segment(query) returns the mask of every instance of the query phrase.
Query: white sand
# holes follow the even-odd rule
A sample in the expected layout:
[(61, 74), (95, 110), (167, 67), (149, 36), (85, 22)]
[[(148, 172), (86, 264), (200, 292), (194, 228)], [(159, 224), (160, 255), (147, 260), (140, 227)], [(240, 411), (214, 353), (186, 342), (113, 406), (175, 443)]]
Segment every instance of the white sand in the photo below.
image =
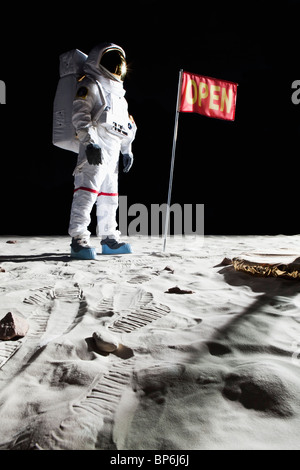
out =
[[(300, 449), (300, 281), (257, 278), (247, 274), (235, 272), (232, 266), (217, 266), (225, 257), (232, 258), (243, 253), (300, 254), (300, 236), (205, 237), (205, 241), (179, 237), (168, 240), (166, 253), (162, 252), (162, 239), (130, 238), (135, 253), (121, 256), (100, 256), (94, 261), (74, 261), (69, 258), (69, 237), (0, 237), (0, 267), (6, 271), (0, 273), (0, 319), (10, 311), (27, 319), (30, 327), (26, 337), (13, 341), (0, 341), (0, 449), (111, 449), (128, 450), (273, 449)], [(186, 294), (165, 293), (168, 289), (176, 286), (194, 293)], [(17, 240), (16, 244), (6, 244), (9, 239)], [(100, 344), (92, 336), (96, 331)]]

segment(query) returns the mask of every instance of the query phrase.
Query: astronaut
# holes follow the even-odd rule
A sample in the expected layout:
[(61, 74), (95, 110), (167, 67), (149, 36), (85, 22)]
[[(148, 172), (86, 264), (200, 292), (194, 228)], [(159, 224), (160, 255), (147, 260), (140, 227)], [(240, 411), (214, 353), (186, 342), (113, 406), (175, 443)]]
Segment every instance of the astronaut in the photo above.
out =
[(126, 174), (131, 168), (133, 161), (133, 156), (131, 146), (135, 137), (136, 127), (132, 117), (128, 113), (128, 107), (123, 86), (127, 68), (124, 49), (114, 44), (108, 43), (98, 45), (92, 49), (84, 65), (85, 77), (78, 83), (77, 92), (73, 104), (72, 120), (80, 143), (77, 165), (74, 171), (74, 192), (69, 225), (69, 234), (72, 238), (71, 249), (71, 256), (80, 259), (96, 259), (96, 249), (90, 245), (90, 233), (88, 229), (91, 220), (90, 215), (94, 204), (96, 203), (97, 235), (101, 240), (102, 254), (125, 254), (131, 252), (130, 244), (120, 242), (120, 233), (117, 229), (116, 214), (118, 206), (118, 171), (120, 151), (123, 157), (123, 170)]

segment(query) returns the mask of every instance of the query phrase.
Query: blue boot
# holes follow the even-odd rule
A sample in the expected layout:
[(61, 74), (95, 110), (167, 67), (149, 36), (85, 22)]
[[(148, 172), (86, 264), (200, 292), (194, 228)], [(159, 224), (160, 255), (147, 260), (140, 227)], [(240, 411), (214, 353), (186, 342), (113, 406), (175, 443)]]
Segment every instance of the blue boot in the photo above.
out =
[(71, 249), (71, 258), (79, 259), (84, 260), (91, 260), (96, 259), (97, 253), (95, 248), (90, 246), (89, 243), (88, 239), (85, 237), (75, 237), (77, 238), (72, 238)]
[(131, 245), (127, 243), (122, 242), (122, 243), (117, 242), (115, 239), (110, 239), (108, 237), (101, 241), (102, 249), (102, 254), (112, 255), (117, 254), (127, 254), (132, 253)]

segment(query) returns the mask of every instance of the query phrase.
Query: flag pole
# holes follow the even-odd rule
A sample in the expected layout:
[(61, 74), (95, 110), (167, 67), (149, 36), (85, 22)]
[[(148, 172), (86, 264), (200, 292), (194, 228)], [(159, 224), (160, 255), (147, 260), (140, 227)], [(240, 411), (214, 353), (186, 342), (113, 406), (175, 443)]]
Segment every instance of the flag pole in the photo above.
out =
[(165, 223), (164, 237), (163, 252), (165, 252), (167, 235), (169, 225), (170, 209), (171, 198), (173, 178), (174, 168), (175, 156), (177, 139), (179, 115), (180, 99), (182, 76), (183, 71), (182, 68), (179, 72), (179, 76), (177, 96), (176, 110), (174, 127), (172, 152), (170, 172), (169, 182), (168, 197), (166, 216)]

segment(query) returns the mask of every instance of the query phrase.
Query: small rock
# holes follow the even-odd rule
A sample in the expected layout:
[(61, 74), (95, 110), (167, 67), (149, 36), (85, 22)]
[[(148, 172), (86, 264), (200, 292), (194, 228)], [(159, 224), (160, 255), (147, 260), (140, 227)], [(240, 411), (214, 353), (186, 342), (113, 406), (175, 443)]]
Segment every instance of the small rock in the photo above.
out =
[(98, 350), (105, 352), (113, 352), (117, 350), (119, 346), (119, 343), (115, 336), (106, 331), (102, 331), (104, 332), (94, 332), (93, 335)]
[(5, 272), (5, 269), (1, 267), (0, 268), (0, 272)]
[(229, 258), (225, 257), (220, 263), (214, 266), (215, 267), (227, 266), (232, 265), (232, 260)]
[(172, 274), (174, 274), (174, 268), (170, 267), (172, 266), (167, 265), (164, 269), (164, 270), (168, 271)]
[(17, 240), (9, 240), (7, 241), (6, 242), (6, 243), (11, 244), (16, 244), (17, 242)]
[(24, 337), (26, 334), (29, 328), (28, 322), (22, 317), (15, 315), (9, 312), (0, 320), (0, 340), (9, 340), (18, 337)]
[(181, 287), (176, 286), (171, 288), (170, 288), (164, 293), (179, 294), (190, 294), (195, 293), (191, 290), (187, 290), (179, 288)]

